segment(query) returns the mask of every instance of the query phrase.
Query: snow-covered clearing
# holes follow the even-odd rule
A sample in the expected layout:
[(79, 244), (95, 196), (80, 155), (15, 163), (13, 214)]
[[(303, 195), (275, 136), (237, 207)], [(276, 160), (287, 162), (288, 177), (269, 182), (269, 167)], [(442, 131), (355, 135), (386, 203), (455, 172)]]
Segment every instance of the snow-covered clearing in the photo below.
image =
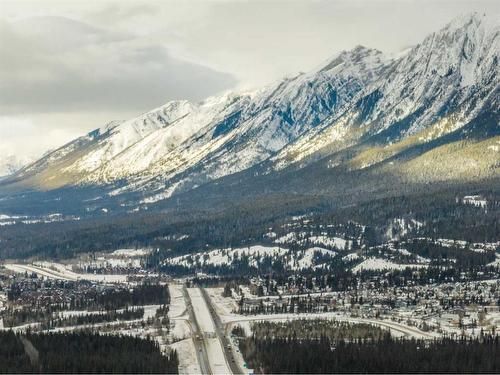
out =
[(120, 249), (112, 252), (111, 255), (115, 256), (126, 257), (140, 257), (148, 255), (151, 251), (152, 250), (146, 249)]
[(205, 288), (211, 300), (217, 314), (222, 317), (232, 315), (234, 311), (236, 311), (238, 307), (236, 302), (233, 298), (227, 297), (222, 297), (223, 288)]
[(183, 286), (180, 284), (176, 284), (172, 283), (168, 285), (171, 299), (168, 315), (171, 323), (171, 330), (170, 335), (172, 340), (175, 341), (187, 338), (191, 336), (191, 332), (188, 323), (188, 317), (186, 305), (184, 296), (182, 290)]
[(407, 268), (418, 268), (427, 267), (427, 265), (421, 264), (400, 264), (394, 263), (384, 259), (376, 258), (369, 258), (354, 267), (353, 268), (353, 272), (357, 273), (363, 270), (403, 270)]
[(346, 245), (349, 246), (349, 242), (341, 238), (337, 237), (329, 237), (325, 235), (321, 235), (317, 236), (313, 236), (309, 238), (310, 242), (314, 244), (319, 245), (327, 246), (336, 248), (339, 250), (344, 250), (346, 247)]
[(337, 253), (334, 251), (326, 249), (319, 247), (313, 247), (300, 252), (301, 257), (296, 263), (291, 265), (291, 269), (296, 269), (298, 270), (312, 267), (314, 264), (314, 259), (315, 255), (319, 254), (323, 256), (334, 257)]

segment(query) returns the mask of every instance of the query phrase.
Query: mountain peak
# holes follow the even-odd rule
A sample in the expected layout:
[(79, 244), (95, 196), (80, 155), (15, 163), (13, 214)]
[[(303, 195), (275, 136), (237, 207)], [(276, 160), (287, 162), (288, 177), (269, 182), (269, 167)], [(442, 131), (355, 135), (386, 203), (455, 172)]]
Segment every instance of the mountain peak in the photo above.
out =
[(487, 15), (484, 13), (474, 12), (469, 13), (465, 13), (458, 16), (453, 19), (439, 31), (450, 34), (458, 31), (462, 32), (470, 29), (475, 30), (473, 29), (483, 28), (487, 31), (498, 27), (500, 15)]
[(361, 45), (356, 45), (353, 49), (349, 50), (344, 50), (338, 53), (331, 58), (318, 69), (318, 72), (324, 72), (331, 71), (336, 68), (345, 63), (358, 64), (366, 62), (376, 62), (380, 63), (385, 59), (383, 53), (379, 50), (366, 47)]

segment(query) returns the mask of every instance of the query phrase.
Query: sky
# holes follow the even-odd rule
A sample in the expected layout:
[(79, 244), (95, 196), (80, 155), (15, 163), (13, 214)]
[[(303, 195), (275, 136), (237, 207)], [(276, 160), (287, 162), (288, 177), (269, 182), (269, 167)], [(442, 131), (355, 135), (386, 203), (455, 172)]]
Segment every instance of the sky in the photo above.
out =
[(260, 87), (286, 76), (317, 67), (339, 52), (360, 45), (379, 49), (387, 53), (396, 53), (416, 44), (428, 34), (442, 27), (455, 16), (473, 11), (500, 14), (499, 0), (268, 0), (264, 1), (222, 0), (142, 1), (72, 0), (0, 0), (0, 167), (3, 160), (29, 160), (113, 120), (128, 119), (173, 100), (182, 99), (197, 101), (227, 90), (246, 90)]

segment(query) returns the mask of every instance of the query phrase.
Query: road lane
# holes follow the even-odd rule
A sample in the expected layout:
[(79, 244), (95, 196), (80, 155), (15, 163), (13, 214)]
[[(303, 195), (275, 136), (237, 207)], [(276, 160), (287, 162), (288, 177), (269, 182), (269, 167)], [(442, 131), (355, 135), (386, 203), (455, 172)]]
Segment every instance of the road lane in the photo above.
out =
[(215, 330), (219, 340), (222, 346), (226, 362), (230, 369), (232, 374), (242, 374), (242, 371), (236, 362), (234, 358), (234, 354), (232, 351), (232, 346), (227, 336), (225, 331), (224, 326), (219, 316), (216, 311), (215, 307), (210, 297), (205, 289), (200, 289), (202, 290), (202, 294), (208, 306), (208, 310), (215, 325)]
[(220, 337), (217, 332), (217, 330), (205, 298), (202, 292), (199, 288), (189, 288), (187, 291), (192, 304), (193, 317), (196, 321), (199, 327), (207, 354), (209, 367), (212, 374), (231, 374), (232, 372), (226, 358)]
[(182, 290), (185, 298), (187, 311), (189, 316), (190, 326), (192, 329), (192, 338), (194, 345), (200, 369), (203, 374), (212, 374), (209, 364), (207, 349), (205, 345), (205, 342), (197, 320), (194, 311), (190, 295), (185, 285)]

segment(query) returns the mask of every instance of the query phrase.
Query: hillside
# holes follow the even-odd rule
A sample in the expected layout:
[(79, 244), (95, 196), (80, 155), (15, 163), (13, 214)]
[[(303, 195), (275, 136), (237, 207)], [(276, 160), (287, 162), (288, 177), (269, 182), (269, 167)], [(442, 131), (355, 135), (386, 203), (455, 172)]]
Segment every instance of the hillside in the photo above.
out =
[(140, 210), (157, 204), (170, 206), (169, 198), (203, 204), (203, 197), (244, 199), (269, 193), (316, 195), (355, 200), (362, 196), (402, 194), (433, 184), (437, 187), (478, 183), (487, 186), (500, 176), (499, 76), (500, 40), (498, 18), (471, 13), (456, 19), (427, 37), (418, 45), (394, 57), (385, 56), (382, 52), (361, 46), (339, 53), (317, 69), (288, 78), (259, 90), (243, 93), (228, 93), (196, 103), (175, 100), (131, 120), (113, 122), (65, 145), (0, 182), (0, 194), (10, 197), (2, 205), (8, 211), (18, 204), (20, 193), (26, 206), (43, 195), (67, 202), (93, 212), (97, 209)]

